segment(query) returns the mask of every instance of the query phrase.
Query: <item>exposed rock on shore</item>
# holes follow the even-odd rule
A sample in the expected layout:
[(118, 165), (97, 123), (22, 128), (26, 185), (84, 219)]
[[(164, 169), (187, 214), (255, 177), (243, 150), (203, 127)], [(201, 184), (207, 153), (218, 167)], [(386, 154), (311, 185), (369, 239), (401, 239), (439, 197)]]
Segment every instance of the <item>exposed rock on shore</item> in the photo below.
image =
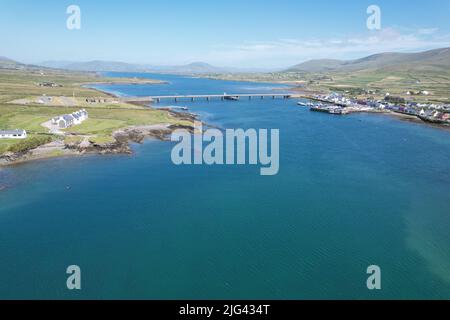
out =
[(31, 150), (15, 153), (10, 152), (0, 155), (0, 166), (2, 166), (21, 163), (39, 159), (50, 158), (48, 157), (65, 156), (74, 155), (78, 154), (72, 150), (67, 149), (63, 141), (57, 140), (43, 145)]
[(0, 156), (0, 166), (16, 164), (44, 158), (67, 156), (73, 156), (87, 154), (132, 154), (129, 142), (143, 143), (146, 138), (155, 138), (164, 141), (169, 140), (170, 134), (177, 129), (185, 129), (192, 133), (194, 129), (193, 126), (188, 126), (164, 124), (140, 126), (130, 127), (118, 130), (112, 134), (113, 141), (107, 143), (101, 144), (91, 141), (89, 137), (85, 137), (76, 142), (65, 143), (61, 140), (54, 141), (29, 151), (20, 153), (6, 153)]

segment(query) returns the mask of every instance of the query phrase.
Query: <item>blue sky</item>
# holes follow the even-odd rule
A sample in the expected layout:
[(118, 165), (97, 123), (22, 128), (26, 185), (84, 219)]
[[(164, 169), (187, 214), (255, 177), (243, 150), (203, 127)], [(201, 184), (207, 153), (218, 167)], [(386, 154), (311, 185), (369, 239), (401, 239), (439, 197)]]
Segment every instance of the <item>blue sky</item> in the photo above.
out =
[[(291, 0), (251, 0), (203, 1), (199, 0), (95, 1), (76, 0), (68, 1), (36, 1), (2, 0), (0, 11), (0, 56), (6, 56), (24, 62), (35, 63), (47, 60), (68, 60), (72, 61), (109, 60), (160, 65), (182, 64), (197, 61), (202, 61), (221, 66), (276, 68), (289, 66), (312, 58), (333, 58), (348, 59), (385, 51), (413, 51), (450, 46), (450, 0), (365, 0), (353, 1), (317, 0), (313, 1)], [(374, 31), (366, 29), (367, 7), (374, 4), (381, 8), (382, 29)], [(70, 30), (66, 29), (67, 7), (74, 4), (81, 8), (81, 30)]]

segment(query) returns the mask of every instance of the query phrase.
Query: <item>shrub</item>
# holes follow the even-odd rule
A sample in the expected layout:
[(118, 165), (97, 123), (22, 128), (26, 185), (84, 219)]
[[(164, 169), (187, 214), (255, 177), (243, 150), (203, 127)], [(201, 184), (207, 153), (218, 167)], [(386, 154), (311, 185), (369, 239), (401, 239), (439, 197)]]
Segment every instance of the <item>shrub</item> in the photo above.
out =
[(53, 140), (51, 136), (31, 136), (33, 137), (28, 137), (28, 138), (10, 146), (8, 150), (9, 151), (14, 153), (25, 152), (36, 148), (40, 146), (50, 142)]

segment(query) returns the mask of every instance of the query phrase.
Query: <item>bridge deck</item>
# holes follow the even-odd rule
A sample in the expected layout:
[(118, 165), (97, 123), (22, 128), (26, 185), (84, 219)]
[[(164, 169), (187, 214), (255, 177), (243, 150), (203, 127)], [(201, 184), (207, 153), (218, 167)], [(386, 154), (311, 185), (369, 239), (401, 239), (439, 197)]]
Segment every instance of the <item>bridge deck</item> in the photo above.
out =
[(247, 97), (249, 98), (258, 97), (262, 98), (267, 97), (273, 97), (271, 98), (281, 97), (286, 99), (291, 97), (293, 95), (284, 93), (285, 94), (273, 93), (251, 93), (249, 94), (213, 94), (191, 95), (166, 95), (156, 96), (134, 97), (125, 97), (123, 100), (133, 102), (147, 102), (157, 101), (165, 99), (179, 100), (184, 99), (209, 99), (218, 98), (222, 99), (231, 98), (243, 98)]

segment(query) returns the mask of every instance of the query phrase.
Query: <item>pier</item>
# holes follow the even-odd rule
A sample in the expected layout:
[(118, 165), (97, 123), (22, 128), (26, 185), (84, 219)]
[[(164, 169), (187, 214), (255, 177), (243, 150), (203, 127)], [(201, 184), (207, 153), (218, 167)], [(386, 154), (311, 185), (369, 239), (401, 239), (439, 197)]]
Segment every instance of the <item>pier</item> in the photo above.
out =
[(293, 96), (289, 94), (259, 93), (255, 93), (253, 94), (225, 94), (219, 95), (215, 94), (207, 95), (178, 95), (156, 96), (134, 97), (127, 97), (123, 99), (126, 102), (142, 102), (140, 103), (149, 102), (149, 103), (154, 102), (159, 103), (163, 100), (171, 100), (176, 102), (181, 101), (189, 101), (204, 100), (209, 101), (213, 99), (228, 100), (238, 100), (244, 98), (251, 100), (254, 98), (265, 99), (265, 98), (272, 99), (288, 99)]

